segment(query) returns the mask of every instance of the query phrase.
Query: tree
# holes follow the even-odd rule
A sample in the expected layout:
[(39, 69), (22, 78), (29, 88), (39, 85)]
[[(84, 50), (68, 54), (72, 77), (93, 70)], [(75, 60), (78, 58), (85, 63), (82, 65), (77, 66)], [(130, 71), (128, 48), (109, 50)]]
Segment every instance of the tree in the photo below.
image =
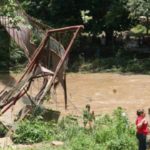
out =
[(130, 20), (128, 17), (129, 13), (127, 9), (126, 8), (127, 0), (87, 0), (89, 1), (84, 1), (86, 2), (86, 6), (87, 7), (83, 8), (89, 10), (89, 16), (91, 16), (92, 17), (86, 25), (87, 29), (95, 35), (96, 35), (102, 32), (103, 31), (107, 32), (106, 33), (107, 42), (108, 44), (112, 42), (113, 32), (114, 30), (118, 31), (128, 29), (126, 28), (130, 27)]
[[(0, 59), (0, 66), (1, 70), (9, 71), (9, 67), (13, 67), (13, 65), (17, 65), (18, 63), (18, 61), (22, 60), (23, 57), (24, 59), (24, 54), (22, 50), (14, 44), (15, 43), (11, 40), (9, 35), (5, 28), (0, 24)], [(12, 25), (17, 27), (18, 23), (21, 23), (19, 22), (24, 21), (23, 18), (19, 12), (19, 10), (18, 12), (20, 6), (18, 4), (16, 0), (1, 0), (0, 3), (0, 16), (2, 17), (1, 20), (3, 23), (1, 24), (8, 26), (6, 20), (8, 21), (9, 19), (10, 26)], [(4, 16), (8, 18), (4, 21), (2, 21)], [(10, 28), (9, 31), (11, 30)]]
[(145, 16), (146, 18), (146, 25), (145, 25), (147, 29), (147, 33), (148, 35), (149, 25), (150, 9), (150, 1), (148, 0), (128, 0), (127, 7), (130, 12), (130, 17), (138, 20), (140, 16)]
[(80, 0), (44, 0), (40, 1), (36, 0), (21, 0), (23, 6), (29, 14), (35, 17), (44, 21), (50, 25), (50, 26), (57, 27), (67, 26), (69, 25), (82, 24), (82, 21), (80, 13)]
[(111, 4), (105, 16), (104, 17), (105, 24), (104, 29), (106, 33), (107, 37), (107, 41), (110, 40), (111, 42), (112, 38), (113, 31), (121, 31), (125, 30), (129, 28), (131, 24), (131, 20), (128, 17), (129, 13), (125, 8), (127, 1), (125, 0), (113, 0), (111, 3)]
[[(127, 10), (126, 7), (128, 0), (74, 0), (40, 0), (42, 1), (36, 0), (19, 0), (20, 3), (25, 10), (30, 15), (43, 21), (47, 24), (55, 28), (60, 27), (78, 24), (83, 24), (85, 25), (85, 29), (84, 31), (92, 34), (95, 40), (99, 34), (103, 31), (105, 31), (106, 35), (106, 40), (107, 44), (112, 44), (113, 34), (114, 31), (118, 31), (125, 30), (129, 28), (131, 24), (131, 20), (128, 18), (129, 14), (128, 8)], [(17, 1), (15, 0), (5, 0), (8, 1)], [(8, 5), (9, 7), (9, 2)]]

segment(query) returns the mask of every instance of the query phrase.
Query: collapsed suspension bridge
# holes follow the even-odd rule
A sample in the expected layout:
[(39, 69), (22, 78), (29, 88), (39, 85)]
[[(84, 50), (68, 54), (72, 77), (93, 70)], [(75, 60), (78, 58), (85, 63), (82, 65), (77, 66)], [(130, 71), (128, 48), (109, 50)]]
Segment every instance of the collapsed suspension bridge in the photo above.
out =
[[(65, 72), (69, 53), (72, 46), (78, 34), (83, 27), (82, 25), (72, 26), (56, 29), (50, 29), (49, 27), (40, 23), (35, 19), (31, 17), (24, 12), (20, 13), (16, 15), (21, 15), (24, 19), (23, 23), (19, 22), (16, 28), (11, 22), (12, 18), (4, 16), (0, 16), (0, 23), (5, 29), (13, 40), (17, 43), (18, 46), (23, 49), (26, 56), (28, 60), (28, 63), (21, 78), (17, 82), (11, 89), (5, 89), (0, 92), (0, 114), (3, 114), (13, 106), (17, 103), (16, 102), (25, 96), (30, 100), (32, 105), (36, 106), (42, 104), (44, 100), (45, 96), (53, 90), (55, 91), (57, 83), (61, 83), (64, 91), (65, 107), (67, 109), (67, 95), (66, 80), (66, 76)], [(41, 38), (39, 41), (40, 44), (38, 46), (31, 42), (32, 34), (34, 34), (34, 31), (38, 32)], [(32, 86), (38, 83), (40, 78), (40, 87), (36, 92), (32, 93), (28, 92), (31, 90)], [(27, 25), (31, 25), (33, 27), (28, 29)], [(32, 110), (33, 109), (28, 109), (27, 113)]]

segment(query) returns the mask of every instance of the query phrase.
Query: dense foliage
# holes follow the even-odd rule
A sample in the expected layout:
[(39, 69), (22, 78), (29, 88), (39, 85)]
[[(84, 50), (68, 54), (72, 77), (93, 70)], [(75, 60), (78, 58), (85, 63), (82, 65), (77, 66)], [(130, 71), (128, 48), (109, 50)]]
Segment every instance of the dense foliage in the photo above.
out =
[[(42, 1), (34, 0), (2, 0), (0, 3), (0, 15), (12, 16), (14, 24), (22, 20), (21, 16), (16, 15), (16, 10), (20, 9), (24, 9), (28, 14), (55, 28), (60, 27), (79, 24), (83, 24), (85, 26), (84, 33), (78, 40), (75, 44), (76, 45), (73, 49), (70, 55), (69, 64), (75, 63), (73, 64), (76, 65), (76, 60), (81, 58), (82, 56), (84, 60), (98, 59), (102, 59), (99, 57), (101, 54), (102, 58), (106, 56), (116, 57), (112, 53), (117, 52), (120, 46), (122, 51), (124, 51), (124, 43), (115, 42), (114, 34), (121, 31), (130, 30), (131, 27), (136, 26), (142, 31), (139, 33), (149, 33), (149, 27), (150, 25), (148, 20), (150, 13), (150, 9), (149, 0), (81, 0), (40, 0)], [(24, 62), (24, 56), (21, 50), (13, 44), (11, 43), (6, 34), (6, 37), (0, 37), (2, 39), (0, 42), (0, 58), (1, 60), (0, 67), (8, 66), (10, 65), (15, 66)], [(106, 44), (102, 46), (100, 39), (101, 34), (105, 30), (106, 38)], [(146, 23), (142, 24), (146, 27), (141, 26), (139, 20), (139, 16), (146, 16), (147, 20)], [(4, 29), (0, 28), (0, 34), (5, 34), (2, 30)], [(3, 46), (6, 43), (10, 43), (4, 48)], [(98, 52), (102, 50), (101, 49), (107, 52)]]
[(150, 16), (150, 4), (149, 0), (128, 0), (127, 7), (130, 12), (130, 16), (129, 14), (130, 17), (138, 19), (140, 15), (141, 16), (145, 16), (146, 18), (146, 19), (145, 23), (144, 23), (147, 29), (147, 33), (148, 35), (148, 31), (150, 27), (149, 27), (150, 25), (148, 19)]
[(24, 143), (29, 144), (39, 142), (50, 139), (51, 135), (53, 135), (54, 131), (53, 130), (53, 123), (49, 122), (45, 122), (38, 118), (39, 119), (30, 120), (26, 120), (21, 122), (19, 128), (18, 128), (13, 136), (13, 141), (16, 143), (21, 143), (26, 144)]
[[(79, 125), (77, 121), (74, 117), (70, 116), (67, 117), (63, 119), (57, 124), (45, 122), (39, 119), (31, 120), (27, 120), (21, 123), (18, 127), (13, 137), (15, 143), (31, 143), (38, 142), (46, 140), (50, 141), (54, 140), (63, 141), (65, 145), (57, 149), (68, 150), (86, 150), (84, 149), (92, 150), (123, 150), (136, 150), (137, 148), (137, 143), (135, 135), (135, 129), (133, 125), (129, 122), (127, 117), (124, 112), (123, 109), (119, 108), (115, 110), (112, 116), (106, 115), (97, 117), (96, 120), (94, 128), (92, 130), (88, 129), (85, 129)], [(49, 146), (48, 146), (49, 149), (53, 147)]]
[(139, 73), (146, 74), (150, 74), (150, 59), (148, 54), (147, 57), (145, 53), (145, 55), (140, 54), (136, 54), (134, 51), (133, 53), (125, 52), (122, 55), (122, 50), (121, 50), (117, 52), (115, 56), (107, 57), (106, 58), (102, 57), (93, 60), (89, 60), (85, 62), (83, 57), (81, 57), (72, 65), (70, 65), (70, 71), (75, 72), (89, 72), (93, 73), (100, 72), (113, 72), (124, 73), (128, 73), (137, 74), (135, 73), (141, 74)]

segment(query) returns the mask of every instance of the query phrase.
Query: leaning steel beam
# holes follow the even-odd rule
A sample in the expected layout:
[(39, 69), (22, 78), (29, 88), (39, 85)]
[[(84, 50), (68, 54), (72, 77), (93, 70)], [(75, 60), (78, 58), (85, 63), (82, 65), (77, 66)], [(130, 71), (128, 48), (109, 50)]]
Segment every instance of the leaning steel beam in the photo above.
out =
[[(70, 49), (73, 44), (74, 41), (77, 36), (77, 35), (81, 28), (82, 30), (83, 28), (83, 26), (81, 25), (77, 25), (79, 26), (74, 26), (63, 28), (51, 30), (49, 30), (46, 37), (50, 36), (52, 34), (50, 33), (57, 32), (61, 32), (65, 30), (75, 30), (75, 33), (74, 33), (72, 38), (66, 50), (65, 51), (64, 55), (63, 56), (60, 60), (58, 65), (57, 66), (56, 70), (52, 78), (52, 79), (47, 88), (47, 90), (45, 90), (43, 94), (39, 100), (39, 102), (41, 101), (46, 93), (51, 87), (54, 82), (54, 81), (62, 66), (69, 53)], [(65, 101), (65, 108), (67, 108), (66, 99)]]

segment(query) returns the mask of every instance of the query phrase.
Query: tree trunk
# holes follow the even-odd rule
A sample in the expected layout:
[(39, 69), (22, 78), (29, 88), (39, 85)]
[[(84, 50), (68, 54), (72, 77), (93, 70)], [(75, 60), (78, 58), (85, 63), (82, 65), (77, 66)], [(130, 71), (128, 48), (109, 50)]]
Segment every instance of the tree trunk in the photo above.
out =
[(9, 52), (10, 48), (10, 38), (4, 27), (0, 25), (0, 70), (5, 72), (9, 73), (9, 69), (10, 57), (10, 50)]
[(146, 33), (148, 36), (149, 32), (148, 34), (149, 28), (149, 18), (150, 17), (146, 16)]
[(106, 43), (107, 45), (111, 45), (113, 40), (113, 30), (107, 30), (105, 31), (106, 33)]

